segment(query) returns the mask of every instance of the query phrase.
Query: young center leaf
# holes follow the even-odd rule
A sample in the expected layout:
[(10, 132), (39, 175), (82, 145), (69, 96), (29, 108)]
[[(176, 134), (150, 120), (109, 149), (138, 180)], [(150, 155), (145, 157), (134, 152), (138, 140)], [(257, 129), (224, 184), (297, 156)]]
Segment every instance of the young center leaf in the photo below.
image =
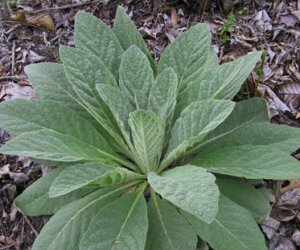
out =
[(148, 175), (148, 181), (154, 191), (161, 195), (165, 199), (169, 201), (178, 207), (194, 215), (207, 223), (211, 223), (217, 214), (218, 208), (219, 189), (215, 183), (215, 177), (201, 168), (190, 165), (185, 165), (171, 170), (165, 171), (161, 176), (154, 172), (150, 172)]
[(157, 169), (159, 162), (163, 146), (164, 138), (164, 127), (159, 118), (154, 112), (144, 111), (138, 110), (131, 113), (129, 119), (129, 123), (132, 133), (132, 140), (136, 155), (135, 153), (136, 159), (143, 172), (146, 173)]

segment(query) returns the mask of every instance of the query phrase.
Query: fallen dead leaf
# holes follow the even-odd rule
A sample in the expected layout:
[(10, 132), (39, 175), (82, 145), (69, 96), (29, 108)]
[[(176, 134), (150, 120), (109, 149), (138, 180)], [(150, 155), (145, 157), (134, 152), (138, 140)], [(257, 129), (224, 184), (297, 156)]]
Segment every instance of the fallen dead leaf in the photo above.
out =
[(53, 32), (55, 31), (55, 26), (52, 17), (48, 14), (43, 12), (32, 15), (24, 14), (26, 13), (22, 10), (17, 10), (19, 11), (14, 12), (10, 15), (10, 19), (19, 22), (24, 23), (40, 28)]
[(178, 18), (176, 10), (173, 6), (171, 9), (171, 19), (173, 27), (176, 27), (178, 23)]
[(290, 180), (289, 183), (290, 181), (289, 185), (284, 187), (280, 189), (281, 194), (285, 194), (284, 193), (289, 191), (295, 188), (300, 188), (300, 180)]

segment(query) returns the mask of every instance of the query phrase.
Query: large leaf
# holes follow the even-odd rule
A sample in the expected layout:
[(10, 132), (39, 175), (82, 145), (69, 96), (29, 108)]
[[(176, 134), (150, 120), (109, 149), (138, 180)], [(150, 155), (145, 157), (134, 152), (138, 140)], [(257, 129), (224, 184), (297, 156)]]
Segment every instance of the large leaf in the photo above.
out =
[(171, 133), (171, 139), (170, 139), (166, 157), (162, 163), (161, 169), (167, 166), (175, 160), (182, 156), (185, 152), (191, 148), (196, 144), (203, 140), (206, 135), (218, 126), (229, 116), (232, 111), (234, 107), (235, 103), (230, 101), (209, 99), (199, 102), (195, 102), (188, 106), (181, 114), (180, 118), (176, 122), (173, 127)]
[(31, 216), (50, 215), (56, 212), (62, 207), (70, 203), (71, 202), (80, 198), (94, 190), (94, 188), (78, 190), (67, 195), (56, 198), (49, 198), (49, 189), (53, 181), (65, 168), (61, 167), (51, 171), (46, 175), (39, 179), (28, 187), (23, 193), (16, 198), (14, 202), (17, 208), (27, 215)]
[(87, 117), (91, 120), (84, 108), (78, 103), (76, 94), (72, 88), (65, 75), (64, 68), (62, 64), (52, 63), (40, 63), (38, 64), (32, 64), (25, 67), (25, 71), (29, 78), (29, 79), (33, 86), (36, 94), (40, 98), (53, 101), (63, 105), (76, 111), (81, 115)]
[[(188, 83), (195, 81), (198, 82), (197, 78), (206, 73), (205, 66), (208, 58), (212, 58), (211, 55), (210, 45), (211, 41), (211, 35), (209, 30), (206, 25), (202, 24), (197, 24), (189, 29), (189, 30), (178, 36), (164, 51), (161, 56), (159, 67), (159, 72), (161, 72), (168, 67), (172, 67), (175, 71), (178, 77), (180, 90), (184, 89)], [(209, 64), (208, 67), (212, 67)]]
[(137, 111), (130, 113), (129, 123), (131, 130), (133, 145), (135, 149), (135, 153), (139, 167), (143, 170), (144, 173), (155, 170), (157, 168), (161, 155), (163, 146), (164, 138), (164, 127), (159, 118), (155, 113), (148, 111), (137, 110)]
[(298, 160), (289, 155), (289, 154), (278, 149), (273, 146), (249, 145), (241, 145), (239, 146), (230, 146), (216, 149), (200, 156), (191, 161), (191, 164), (204, 168), (212, 172), (222, 174), (248, 178), (249, 179), (300, 179), (300, 164)]
[(245, 132), (244, 126), (254, 123), (269, 122), (269, 118), (268, 117), (266, 101), (260, 98), (251, 98), (251, 99), (243, 101), (236, 103), (235, 107), (233, 111), (226, 119), (223, 123), (205, 137), (203, 141), (199, 143), (196, 147), (192, 149), (190, 153), (194, 153), (198, 155), (211, 145), (218, 141), (222, 138), (236, 131), (237, 130), (241, 129)]
[(110, 71), (104, 64), (102, 60), (94, 55), (79, 49), (62, 46), (60, 48), (60, 55), (63, 62), (66, 75), (78, 97), (78, 101), (82, 104), (90, 115), (92, 115), (111, 136), (115, 143), (117, 143), (122, 149), (124, 147), (116, 125), (113, 120), (112, 116), (101, 98), (100, 98), (96, 89), (96, 84), (104, 83), (113, 86), (117, 86), (116, 80)]
[(153, 71), (148, 60), (146, 55), (136, 46), (132, 44), (125, 52), (122, 58), (119, 72), (120, 78), (119, 84), (121, 89), (128, 98), (133, 105), (138, 109), (147, 109), (147, 99), (151, 86), (153, 85), (154, 79)]
[(35, 241), (32, 248), (34, 250), (59, 250), (57, 249), (72, 250), (77, 249), (81, 239), (86, 232), (90, 223), (91, 223), (99, 210), (103, 208), (116, 199), (126, 187), (126, 186), (115, 189), (102, 189), (92, 193), (89, 195), (77, 201), (74, 201), (58, 211), (43, 228), (41, 232)]
[(157, 198), (156, 194), (153, 194), (149, 203), (148, 208), (149, 227), (146, 244), (146, 250), (162, 249), (175, 250), (195, 250), (197, 243), (197, 238), (195, 233), (191, 227), (188, 223), (183, 217), (176, 209), (163, 199)]
[(99, 212), (90, 225), (80, 244), (80, 250), (107, 250), (111, 249), (118, 250), (130, 249), (139, 250), (144, 250), (148, 226), (147, 209), (147, 205), (143, 195), (143, 190), (138, 192), (124, 195), (113, 203), (110, 204)]
[(125, 11), (121, 6), (118, 6), (114, 23), (113, 29), (112, 29), (118, 38), (124, 50), (127, 50), (131, 45), (135, 45), (140, 48), (142, 52), (146, 54), (152, 66), (153, 71), (157, 70), (156, 69), (156, 65), (151, 55), (143, 38), (133, 22), (128, 16)]
[(116, 77), (118, 76), (118, 70), (123, 50), (120, 43), (118, 39), (112, 30), (103, 22), (99, 19), (92, 15), (86, 13), (80, 10), (76, 15), (75, 20), (75, 35), (74, 33), (75, 46), (84, 50), (89, 53), (94, 54), (101, 58), (110, 71), (113, 72)]
[(161, 195), (165, 199), (182, 209), (196, 216), (200, 219), (208, 223), (212, 222), (216, 215), (217, 214), (219, 193), (217, 185), (215, 183), (215, 177), (203, 169), (190, 165), (183, 166), (172, 169), (165, 172), (160, 176), (153, 172), (148, 173), (148, 181), (154, 191)]
[(249, 75), (253, 70), (256, 64), (260, 60), (261, 52), (252, 52), (247, 55), (240, 58), (231, 62), (220, 65), (220, 66), (216, 71), (212, 73), (213, 78), (210, 84), (212, 84), (216, 90), (212, 97), (219, 99), (226, 99), (230, 100), (234, 97), (241, 87)]
[(207, 70), (207, 75), (201, 79), (194, 81), (189, 82), (187, 86), (183, 91), (179, 93), (178, 100), (178, 106), (176, 109), (176, 113), (179, 114), (186, 107), (191, 103), (197, 101), (205, 100), (210, 98), (221, 99), (226, 99), (231, 100), (237, 93), (246, 79), (254, 68), (256, 64), (260, 58), (261, 52), (256, 52), (242, 57), (235, 61), (223, 64), (211, 70)]
[(218, 178), (216, 182), (218, 186), (221, 193), (239, 205), (249, 210), (254, 218), (258, 221), (261, 221), (266, 219), (271, 209), (269, 202), (264, 198), (264, 196), (251, 185), (244, 180), (239, 179), (227, 178)]
[(175, 108), (178, 83), (176, 74), (172, 68), (167, 68), (158, 75), (156, 81), (152, 86), (149, 94), (148, 105), (148, 110), (155, 112), (159, 116), (162, 121), (166, 123), (167, 130), (171, 127), (171, 123), (173, 118), (173, 113)]
[(126, 95), (121, 91), (119, 87), (115, 87), (104, 84), (98, 84), (97, 83), (96, 88), (99, 94), (108, 106), (112, 112), (118, 124), (120, 129), (121, 129), (124, 135), (125, 131), (128, 133), (129, 131), (128, 121), (129, 117), (129, 113), (134, 112), (135, 108), (130, 102)]
[(13, 139), (0, 148), (0, 154), (20, 155), (48, 161), (63, 162), (94, 162), (106, 160), (108, 159), (115, 160), (120, 163), (124, 161), (115, 154), (116, 153), (104, 151), (89, 144), (81, 141), (74, 136), (66, 135), (50, 130), (42, 130), (25, 133)]
[(201, 239), (209, 243), (210, 246), (215, 250), (231, 250), (235, 249), (242, 250), (266, 250), (266, 247), (264, 237), (252, 216), (246, 209), (241, 207), (221, 194), (219, 202), (219, 211), (217, 216), (211, 224), (207, 224), (198, 219), (194, 216), (184, 214), (191, 224), (194, 226), (195, 230)]
[(53, 182), (50, 188), (49, 193), (50, 197), (56, 197), (64, 195), (84, 187), (99, 187), (115, 185), (126, 181), (142, 177), (142, 176), (123, 168), (112, 165), (97, 163), (87, 163), (85, 164), (78, 164), (70, 167), (63, 171)]
[(17, 136), (23, 133), (43, 130), (52, 132), (52, 130), (62, 135), (68, 135), (81, 142), (86, 143), (103, 150), (107, 152), (113, 152), (109, 145), (90, 123), (74, 111), (60, 104), (51, 101), (43, 100), (23, 100), (19, 99), (3, 103), (0, 107), (0, 126), (8, 130), (13, 136)]

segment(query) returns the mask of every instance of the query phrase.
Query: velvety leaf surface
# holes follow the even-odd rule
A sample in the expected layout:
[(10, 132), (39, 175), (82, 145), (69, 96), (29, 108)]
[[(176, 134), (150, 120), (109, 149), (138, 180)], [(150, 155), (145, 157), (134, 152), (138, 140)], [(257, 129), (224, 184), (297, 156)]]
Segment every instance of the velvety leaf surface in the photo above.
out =
[(222, 195), (221, 194), (219, 202), (219, 211), (217, 216), (211, 224), (207, 224), (193, 216), (184, 213), (185, 216), (194, 227), (200, 238), (209, 243), (212, 248), (216, 250), (231, 250), (235, 249), (244, 250), (267, 250), (264, 237), (255, 221), (247, 210), (233, 202), (229, 199)]
[(137, 192), (135, 193), (127, 194), (122, 196), (119, 199), (105, 207), (104, 209), (100, 210), (90, 225), (80, 244), (80, 250), (107, 250), (111, 249), (118, 250), (130, 249), (139, 250), (144, 250), (148, 226), (147, 209), (147, 205), (142, 192)]
[(271, 208), (269, 203), (260, 192), (255, 189), (252, 185), (246, 182), (246, 180), (231, 178), (218, 178), (216, 182), (218, 186), (221, 193), (239, 205), (249, 210), (254, 218), (258, 221), (265, 220), (269, 215)]
[(8, 130), (13, 136), (17, 136), (23, 133), (43, 130), (54, 131), (60, 134), (72, 136), (78, 140), (109, 152), (113, 150), (104, 139), (89, 122), (74, 111), (62, 105), (52, 101), (42, 100), (24, 100), (18, 99), (3, 103), (0, 107), (0, 126)]
[(125, 11), (121, 6), (118, 6), (116, 14), (116, 16), (113, 27), (113, 31), (116, 35), (120, 42), (124, 50), (126, 50), (132, 45), (136, 45), (141, 51), (147, 55), (148, 59), (150, 62), (154, 71), (156, 70), (156, 66), (154, 61), (151, 55), (143, 38), (133, 22), (128, 16)]
[[(78, 101), (84, 106), (88, 113), (94, 117), (99, 123), (111, 136), (114, 141), (119, 144), (122, 144), (122, 140), (108, 108), (106, 106), (101, 98), (100, 98), (96, 89), (96, 84), (102, 83), (112, 86), (117, 86), (117, 82), (112, 74), (100, 58), (81, 49), (77, 49), (64, 46), (60, 46), (60, 56), (64, 64), (64, 68), (67, 77), (78, 97)], [(124, 145), (118, 145), (121, 147)]]
[(72, 136), (68, 135), (64, 135), (54, 131), (50, 130), (42, 130), (25, 133), (11, 140), (4, 145), (0, 149), (1, 154), (20, 155), (48, 161), (65, 162), (80, 162), (84, 161), (93, 162), (102, 161), (107, 159), (116, 160), (118, 163), (121, 159), (113, 153), (107, 152), (93, 146), (89, 144), (83, 142)]
[(58, 211), (43, 228), (41, 232), (35, 241), (32, 250), (57, 250), (59, 249), (70, 250), (78, 249), (79, 244), (89, 225), (96, 215), (98, 211), (109, 204), (116, 199), (125, 187), (121, 187), (113, 190), (111, 189), (101, 189), (79, 200), (73, 202)]
[(115, 87), (104, 84), (98, 84), (97, 83), (96, 88), (99, 94), (108, 106), (114, 115), (114, 116), (118, 123), (120, 128), (124, 130), (128, 133), (129, 132), (128, 121), (129, 117), (129, 113), (134, 112), (135, 108), (130, 102), (126, 95), (121, 91), (119, 87)]
[(69, 167), (59, 174), (59, 175), (53, 182), (50, 188), (49, 193), (50, 197), (56, 197), (64, 195), (69, 193), (75, 190), (85, 187), (99, 187), (115, 185), (123, 182), (137, 178), (141, 178), (142, 176), (123, 168), (112, 165), (106, 165), (99, 163), (88, 163), (84, 164), (79, 164)]
[(136, 46), (132, 44), (125, 52), (122, 59), (119, 72), (119, 76), (120, 80), (119, 82), (121, 90), (127, 97), (134, 106), (138, 109), (146, 109), (147, 105), (147, 100), (150, 89), (154, 81), (154, 75), (149, 61), (144, 53)]
[(250, 145), (241, 145), (239, 146), (229, 146), (225, 148), (214, 149), (211, 153), (206, 153), (191, 161), (191, 164), (204, 168), (212, 172), (222, 174), (229, 175), (251, 179), (300, 179), (300, 166), (299, 161), (288, 154), (272, 146)]
[(31, 216), (50, 215), (56, 212), (62, 207), (66, 205), (75, 200), (77, 200), (95, 189), (94, 188), (78, 190), (67, 195), (56, 198), (49, 198), (49, 189), (53, 181), (65, 168), (61, 167), (48, 172), (49, 173), (32, 184), (20, 195), (16, 198), (14, 202), (17, 208), (27, 215)]
[(195, 250), (197, 243), (197, 237), (194, 231), (189, 224), (177, 210), (167, 202), (165, 200), (152, 196), (150, 201), (148, 205), (148, 210), (149, 226), (146, 244), (146, 250), (167, 250)]
[(201, 74), (205, 73), (204, 66), (207, 59), (210, 53), (211, 34), (209, 30), (206, 25), (202, 24), (197, 24), (189, 29), (189, 30), (180, 35), (170, 44), (167, 47), (163, 52), (160, 59), (159, 68), (159, 72), (161, 72), (168, 67), (172, 67), (175, 71), (178, 77), (179, 85), (180, 90), (185, 88), (188, 83), (197, 79)]
[(219, 99), (224, 99), (231, 100), (237, 93), (246, 79), (252, 71), (260, 58), (261, 54), (260, 52), (254, 52), (240, 58), (232, 62), (226, 63), (219, 66), (215, 69), (207, 68), (205, 76), (200, 79), (196, 81), (190, 81), (185, 89), (179, 93), (178, 100), (178, 105), (176, 109), (176, 113), (179, 114), (186, 107), (191, 103), (198, 101), (205, 100), (210, 98)]
[(219, 125), (229, 116), (233, 109), (235, 104), (234, 102), (228, 101), (208, 99), (200, 102), (195, 102), (190, 105), (182, 112), (180, 117), (175, 123), (173, 127), (171, 132), (171, 136), (167, 152), (166, 157), (162, 163), (162, 167), (166, 166), (184, 154), (187, 150), (191, 148), (196, 144), (203, 140), (205, 136)]
[(138, 110), (133, 112), (129, 116), (129, 123), (131, 130), (132, 140), (135, 151), (135, 154), (140, 167), (145, 173), (156, 169), (158, 165), (162, 150), (163, 146), (164, 138), (164, 127), (161, 122), (158, 116), (154, 113), (149, 111)]
[(113, 72), (116, 77), (118, 76), (117, 70), (118, 70), (123, 50), (120, 43), (118, 39), (112, 30), (102, 21), (94, 16), (89, 14), (82, 11), (78, 11), (75, 17), (75, 35), (74, 33), (75, 46), (84, 50), (89, 53), (94, 54), (101, 58), (110, 71)]
[(32, 64), (25, 67), (25, 71), (29, 78), (29, 79), (33, 86), (37, 96), (43, 99), (50, 100), (63, 105), (76, 111), (82, 115), (86, 113), (85, 109), (78, 103), (76, 94), (72, 88), (65, 75), (64, 68), (62, 64), (52, 63), (40, 63), (36, 64)]
[(148, 110), (155, 112), (159, 116), (162, 121), (166, 123), (167, 131), (171, 126), (173, 117), (173, 113), (175, 108), (178, 83), (177, 76), (172, 68), (167, 68), (157, 76), (155, 83), (152, 86), (149, 94), (148, 105)]
[(165, 199), (169, 201), (178, 207), (196, 216), (200, 219), (208, 223), (212, 222), (217, 213), (219, 193), (217, 185), (215, 183), (215, 177), (204, 169), (189, 165), (184, 165), (186, 166), (177, 167), (173, 169), (163, 172), (161, 176), (154, 172), (150, 172), (148, 175), (148, 181), (154, 191), (161, 195)]

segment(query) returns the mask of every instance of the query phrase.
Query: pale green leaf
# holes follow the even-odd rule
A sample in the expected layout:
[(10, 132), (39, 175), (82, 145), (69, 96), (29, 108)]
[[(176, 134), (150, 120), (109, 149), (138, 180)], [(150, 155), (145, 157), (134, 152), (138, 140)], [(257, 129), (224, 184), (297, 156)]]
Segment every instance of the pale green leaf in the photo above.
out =
[(176, 114), (179, 115), (181, 111), (191, 103), (198, 101), (205, 100), (210, 98), (219, 99), (224, 99), (231, 100), (237, 93), (246, 79), (254, 68), (256, 64), (260, 58), (261, 52), (256, 52), (242, 57), (235, 61), (223, 64), (211, 70), (207, 69), (206, 71), (206, 75), (200, 79), (196, 81), (190, 81), (187, 86), (183, 91), (179, 93), (178, 98), (178, 105), (176, 108)]
[(86, 232), (90, 223), (92, 222), (98, 211), (106, 206), (116, 199), (126, 187), (122, 187), (113, 190), (111, 189), (102, 189), (92, 193), (81, 199), (73, 202), (64, 207), (57, 212), (43, 228), (33, 245), (32, 250), (70, 250), (77, 249), (81, 239)]
[(271, 208), (269, 203), (260, 192), (256, 190), (253, 186), (245, 181), (245, 180), (229, 178), (218, 178), (216, 182), (218, 186), (221, 193), (239, 205), (249, 210), (254, 218), (258, 221), (262, 221), (266, 219), (270, 212)]
[(99, 163), (87, 163), (85, 164), (79, 164), (69, 167), (65, 170), (59, 174), (59, 175), (53, 182), (50, 188), (49, 193), (50, 197), (56, 197), (64, 195), (84, 187), (101, 187), (115, 185), (127, 181), (143, 177), (140, 175), (135, 173), (128, 170), (124, 168), (118, 167), (112, 164), (111, 165)]
[(146, 250), (167, 250), (195, 250), (197, 243), (197, 237), (193, 229), (178, 211), (171, 205), (166, 201), (162, 199), (158, 198), (153, 194), (150, 201), (148, 205), (148, 210), (149, 226), (146, 244)]
[(108, 152), (112, 152), (111, 147), (90, 123), (73, 110), (66, 107), (61, 104), (46, 100), (23, 100), (19, 99), (3, 103), (0, 107), (0, 127), (7, 129), (11, 135), (16, 136), (23, 134), (21, 133), (32, 132), (41, 130), (54, 131), (63, 135), (67, 135), (75, 138), (80, 141), (104, 150)]
[(233, 202), (229, 199), (222, 195), (221, 194), (219, 202), (219, 211), (217, 216), (211, 224), (207, 224), (193, 216), (184, 213), (185, 216), (194, 227), (197, 233), (201, 239), (209, 243), (210, 246), (215, 250), (263, 250), (267, 250), (267, 249), (264, 237), (255, 221), (252, 217), (249, 211)]
[(148, 110), (155, 112), (159, 116), (161, 120), (167, 124), (167, 130), (171, 127), (171, 123), (173, 118), (173, 113), (175, 108), (178, 82), (176, 74), (172, 68), (167, 68), (158, 75), (155, 82), (152, 86), (150, 92), (148, 102)]
[(25, 71), (29, 78), (29, 79), (33, 86), (36, 94), (40, 98), (53, 101), (63, 105), (72, 109), (76, 111), (82, 115), (86, 113), (85, 109), (78, 103), (76, 94), (72, 88), (65, 75), (64, 68), (62, 64), (52, 63), (39, 63), (37, 64), (32, 64), (25, 67)]
[(138, 109), (146, 109), (147, 105), (147, 100), (150, 89), (153, 84), (154, 80), (153, 70), (152, 69), (146, 55), (136, 46), (132, 44), (125, 52), (122, 58), (119, 74), (120, 81), (119, 82), (121, 90), (127, 97), (134, 106)]
[(168, 67), (172, 67), (175, 71), (178, 77), (179, 85), (180, 90), (184, 89), (188, 83), (196, 79), (201, 75), (205, 73), (205, 65), (208, 58), (212, 59), (211, 54), (210, 46), (211, 40), (211, 35), (207, 25), (203, 24), (197, 24), (189, 29), (189, 30), (178, 36), (164, 51), (161, 56), (159, 67), (159, 72), (161, 72)]
[(135, 109), (133, 105), (131, 104), (129, 100), (120, 89), (119, 87), (115, 87), (104, 84), (98, 84), (97, 83), (96, 88), (99, 94), (108, 106), (112, 112), (119, 125), (120, 129), (125, 129), (125, 131), (129, 132), (128, 121), (129, 117), (129, 113), (133, 112)]
[(118, 6), (114, 23), (113, 29), (112, 29), (118, 38), (124, 50), (127, 50), (131, 45), (135, 45), (139, 48), (140, 48), (142, 52), (146, 54), (152, 66), (153, 71), (155, 72), (156, 70), (156, 65), (151, 55), (143, 38), (133, 22), (128, 16), (125, 11), (123, 7), (119, 6)]
[(144, 250), (148, 226), (147, 209), (147, 205), (142, 191), (124, 195), (114, 202), (105, 207), (104, 209), (100, 210), (90, 225), (80, 244), (80, 250), (107, 250), (111, 249), (116, 250), (132, 249), (137, 250)]
[(21, 135), (7, 142), (5, 145), (0, 148), (0, 153), (12, 155), (20, 155), (48, 161), (65, 162), (95, 162), (110, 159), (118, 162), (122, 161), (112, 152), (108, 152), (81, 141), (76, 137), (59, 133), (51, 130), (42, 129), (37, 131), (24, 133)]
[(205, 153), (191, 161), (191, 164), (204, 168), (211, 172), (228, 175), (247, 178), (248, 179), (277, 179), (281, 180), (288, 179), (300, 179), (300, 165), (299, 161), (291, 156), (287, 153), (280, 150), (273, 146), (251, 145), (240, 145), (238, 146), (229, 146), (216, 149), (215, 147), (213, 151)]
[(249, 131), (243, 127), (249, 124), (256, 123), (269, 122), (268, 114), (267, 109), (267, 105), (265, 100), (261, 98), (250, 98), (252, 99), (242, 101), (236, 103), (234, 110), (232, 112), (221, 125), (207, 135), (201, 143), (197, 145), (194, 149), (190, 150), (194, 153), (198, 155), (211, 145), (212, 145), (217, 141), (222, 138), (240, 129), (244, 132)]
[(171, 133), (171, 139), (170, 139), (166, 157), (162, 163), (161, 169), (167, 166), (175, 160), (184, 155), (185, 152), (190, 149), (195, 145), (203, 140), (206, 135), (213, 130), (218, 126), (229, 116), (232, 111), (234, 107), (235, 103), (230, 101), (209, 99), (199, 102), (193, 103), (186, 108), (181, 114), (180, 118), (178, 118), (173, 127)]
[(50, 215), (55, 213), (62, 207), (66, 205), (75, 200), (77, 200), (82, 197), (94, 190), (94, 188), (84, 189), (78, 190), (67, 195), (56, 198), (49, 198), (49, 189), (53, 181), (65, 168), (64, 167), (60, 167), (51, 171), (47, 174), (32, 184), (20, 195), (14, 200), (14, 203), (17, 208), (24, 213), (30, 216)]
[(112, 30), (102, 21), (94, 16), (79, 10), (75, 17), (75, 31), (74, 38), (76, 47), (102, 58), (103, 62), (116, 77), (118, 76), (118, 70), (120, 63), (121, 57), (123, 50), (120, 43), (118, 39)]
[(212, 222), (216, 215), (218, 210), (218, 203), (219, 193), (217, 185), (215, 183), (215, 177), (204, 169), (190, 165), (187, 165), (179, 167), (163, 172), (160, 177), (156, 172), (150, 172), (148, 175), (148, 181), (154, 191), (161, 195), (165, 199), (169, 201), (178, 207), (196, 216), (200, 219), (208, 223)]
[(112, 74), (102, 61), (94, 55), (79, 49), (62, 46), (60, 48), (60, 55), (63, 62), (66, 75), (78, 97), (78, 101), (82, 104), (90, 115), (92, 115), (107, 132), (111, 137), (114, 142), (124, 149), (124, 147), (116, 125), (110, 112), (96, 90), (96, 84), (102, 83), (112, 86), (117, 86), (116, 80)]
[(129, 124), (131, 129), (132, 139), (133, 144), (139, 167), (145, 172), (145, 173), (156, 169), (158, 165), (161, 155), (163, 146), (164, 138), (164, 127), (159, 118), (154, 112), (138, 110), (133, 112), (129, 116)]

